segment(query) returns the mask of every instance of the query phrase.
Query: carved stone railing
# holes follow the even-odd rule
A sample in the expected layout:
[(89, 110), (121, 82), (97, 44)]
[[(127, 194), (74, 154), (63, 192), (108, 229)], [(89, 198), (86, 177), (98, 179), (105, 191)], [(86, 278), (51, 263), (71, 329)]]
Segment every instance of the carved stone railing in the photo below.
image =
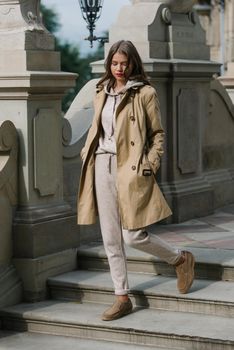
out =
[(8, 121), (4, 121), (3, 123), (0, 123), (0, 242), (1, 240), (0, 249), (0, 283), (1, 287), (0, 292), (0, 307), (15, 303), (19, 301), (21, 297), (21, 284), (16, 272), (12, 264), (12, 254), (13, 248), (12, 233), (13, 208), (17, 203), (17, 190), (18, 172), (17, 161), (18, 149), (17, 132), (12, 122)]

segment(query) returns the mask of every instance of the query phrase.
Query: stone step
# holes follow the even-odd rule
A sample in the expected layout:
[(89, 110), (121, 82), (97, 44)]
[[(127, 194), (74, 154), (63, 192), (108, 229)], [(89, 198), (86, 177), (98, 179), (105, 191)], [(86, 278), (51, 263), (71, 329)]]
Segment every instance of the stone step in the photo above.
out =
[[(134, 273), (129, 273), (130, 296), (135, 305), (142, 307), (148, 307), (157, 309), (198, 313), (220, 316), (234, 317), (234, 282), (203, 280), (195, 280), (189, 294), (179, 294), (176, 287), (176, 279), (162, 276), (154, 276), (150, 274)], [(109, 272), (103, 271), (98, 271), (78, 270), (48, 279), (48, 283), (52, 298), (59, 300), (69, 300), (85, 302), (113, 303), (113, 286)]]
[(131, 344), (156, 346), (160, 347), (192, 350), (233, 350), (234, 346), (234, 319), (226, 317), (203, 315), (194, 313), (176, 312), (148, 309), (135, 308), (133, 313), (123, 318), (110, 322), (101, 321), (100, 316), (108, 305), (104, 304), (48, 301), (31, 304), (20, 304), (1, 310), (2, 325), (4, 329), (35, 332), (65, 336), (87, 338), (87, 339), (112, 341), (117, 342), (123, 342)]
[(71, 337), (55, 335), (43, 334), (32, 332), (22, 332), (18, 333), (10, 331), (0, 331), (0, 350), (41, 350), (45, 349), (52, 350), (94, 350), (92, 349), (111, 350), (168, 350), (168, 348), (162, 347), (140, 346), (131, 344), (89, 339), (84, 339), (75, 337)]
[[(194, 255), (196, 260), (195, 269), (195, 275), (197, 279), (225, 280), (234, 282), (234, 258), (232, 250), (223, 250), (199, 248), (192, 248), (188, 248)], [(171, 266), (156, 257), (126, 246), (127, 263), (128, 271), (156, 274), (167, 276), (175, 276), (175, 269)], [(86, 269), (95, 270), (109, 270), (109, 267), (106, 255), (102, 243), (95, 243), (81, 246), (78, 251), (78, 263), (79, 269), (86, 270)]]

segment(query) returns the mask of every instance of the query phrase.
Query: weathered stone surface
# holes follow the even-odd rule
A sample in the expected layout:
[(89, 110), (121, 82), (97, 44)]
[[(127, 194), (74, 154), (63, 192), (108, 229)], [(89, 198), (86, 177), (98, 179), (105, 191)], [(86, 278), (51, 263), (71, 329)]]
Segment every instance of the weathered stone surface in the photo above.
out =
[(18, 258), (37, 258), (44, 255), (54, 254), (54, 253), (72, 248), (76, 248), (79, 246), (80, 238), (76, 215), (66, 216), (63, 214), (61, 218), (55, 218), (46, 220), (46, 213), (43, 217), (43, 221), (34, 222), (30, 223), (21, 221), (23, 222), (14, 223), (13, 229), (14, 249), (14, 255)]
[(33, 259), (13, 259), (13, 262), (23, 282), (24, 289), (23, 293), (24, 299), (31, 302), (40, 300), (48, 297), (48, 292), (46, 286), (46, 282), (48, 277), (54, 276), (62, 273), (74, 270), (77, 268), (77, 249), (75, 248), (61, 251), (53, 254), (46, 255)]
[(162, 2), (168, 5), (172, 12), (183, 13), (187, 13), (190, 11), (192, 11), (193, 5), (198, 1), (196, 0), (163, 0)]
[(0, 238), (1, 242), (0, 247), (0, 265), (6, 266), (10, 263), (12, 255), (12, 235), (11, 230), (12, 224), (13, 210), (12, 206), (17, 205), (17, 189), (18, 191), (17, 182), (17, 160), (18, 150), (17, 133), (15, 127), (10, 121), (6, 121), (0, 124), (0, 209)]
[[(181, 88), (177, 97), (177, 101), (178, 105), (177, 109), (178, 133), (178, 166), (182, 174), (195, 173), (199, 165), (199, 132), (200, 128), (199, 117), (200, 112), (198, 108), (199, 104), (198, 93), (194, 88)], [(192, 104), (195, 108), (190, 108)]]
[[(57, 127), (57, 121), (56, 110), (47, 108), (39, 109), (36, 115), (33, 120), (33, 128), (34, 132), (33, 136), (34, 154), (34, 186), (39, 192), (41, 196), (54, 195), (59, 185), (59, 179), (57, 176), (60, 170), (58, 158), (56, 155), (60, 149), (61, 141), (61, 131)], [(53, 142), (51, 142), (51, 128), (55, 132), (53, 136)]]
[(117, 23), (112, 26), (109, 33), (109, 43), (105, 45), (105, 54), (109, 50), (110, 44), (123, 38), (127, 38), (135, 43), (141, 56), (144, 60), (148, 58), (160, 59), (165, 58), (209, 60), (209, 49), (206, 45), (206, 39), (205, 32), (201, 26), (197, 15), (194, 11), (188, 17), (187, 10), (192, 8), (193, 1), (181, 1), (173, 2), (173, 13), (166, 6), (168, 1), (137, 1), (131, 6), (125, 6), (118, 18)]

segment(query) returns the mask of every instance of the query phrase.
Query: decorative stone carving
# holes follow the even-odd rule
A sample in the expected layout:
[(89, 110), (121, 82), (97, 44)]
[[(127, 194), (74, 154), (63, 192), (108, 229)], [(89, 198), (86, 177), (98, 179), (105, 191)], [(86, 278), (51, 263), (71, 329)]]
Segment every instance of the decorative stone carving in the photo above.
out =
[(42, 22), (40, 14), (40, 0), (0, 0), (0, 29), (8, 31), (14, 30), (25, 31), (25, 30), (34, 31), (47, 32), (47, 31)]
[(162, 11), (162, 18), (166, 24), (171, 24), (171, 10), (170, 12), (169, 8), (164, 8)]
[[(43, 25), (39, 8), (40, 0), (0, 0), (0, 51), (5, 50), (9, 51), (13, 49), (15, 51), (28, 49), (31, 50), (54, 50), (54, 38)], [(9, 55), (14, 57), (15, 53), (10, 52)], [(12, 69), (17, 71), (17, 68)], [(7, 62), (8, 58), (4, 61)], [(16, 62), (19, 60), (17, 57)], [(4, 53), (5, 57), (7, 53)]]

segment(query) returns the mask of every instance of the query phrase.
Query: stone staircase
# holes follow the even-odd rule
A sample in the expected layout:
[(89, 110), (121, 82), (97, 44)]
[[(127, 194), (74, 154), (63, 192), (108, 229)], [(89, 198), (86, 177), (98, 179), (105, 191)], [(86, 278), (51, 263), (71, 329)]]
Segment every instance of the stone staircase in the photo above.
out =
[[(234, 349), (234, 259), (232, 251), (193, 248), (192, 250), (196, 257), (196, 279), (189, 294), (182, 295), (177, 292), (174, 270), (166, 264), (156, 258), (130, 248), (127, 249), (129, 276), (131, 290), (130, 295), (135, 307), (133, 313), (121, 319), (110, 322), (101, 321), (100, 316), (107, 306), (113, 302), (113, 289), (108, 268), (107, 260), (101, 243), (80, 247), (78, 255), (79, 269), (56, 277), (50, 278), (48, 284), (52, 300), (31, 304), (21, 304), (4, 309), (1, 313), (2, 325), (5, 330), (27, 331), (24, 335), (29, 342), (39, 337), (39, 333), (43, 333), (41, 339), (45, 342), (44, 334), (49, 344), (55, 344), (57, 338), (57, 349), (64, 344), (63, 349), (69, 350), (72, 343), (77, 345), (70, 349), (90, 349), (98, 348), (115, 350), (146, 349), (182, 349), (211, 350)], [(53, 349), (52, 345), (46, 348)]]

